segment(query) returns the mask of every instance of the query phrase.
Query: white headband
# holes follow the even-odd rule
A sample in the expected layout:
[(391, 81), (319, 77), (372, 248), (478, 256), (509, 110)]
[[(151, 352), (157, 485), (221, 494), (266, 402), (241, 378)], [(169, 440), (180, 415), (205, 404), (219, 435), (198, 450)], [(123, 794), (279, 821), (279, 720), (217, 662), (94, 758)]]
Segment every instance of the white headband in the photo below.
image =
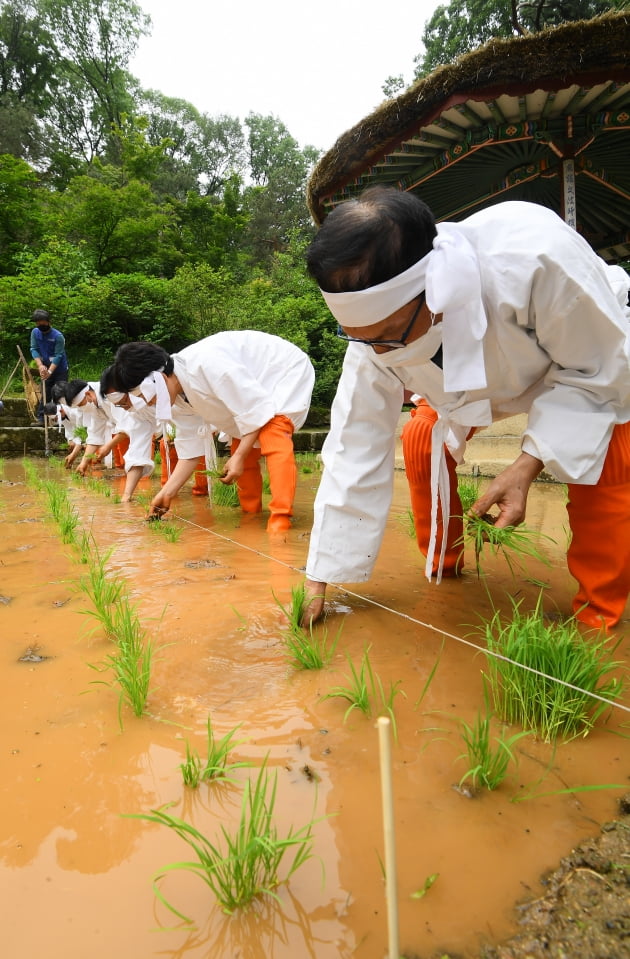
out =
[(70, 405), (73, 407), (78, 407), (83, 400), (86, 396), (90, 388), (88, 385), (79, 392), (73, 399)]
[(435, 314), (443, 314), (444, 387), (449, 392), (482, 389), (487, 386), (483, 356), (483, 339), (487, 326), (487, 319), (481, 296), (481, 280), (478, 260), (475, 250), (456, 224), (445, 222), (437, 225), (437, 234), (431, 251), (407, 270), (385, 282), (361, 291), (335, 294), (322, 291), (322, 295), (335, 319), (345, 328), (369, 326), (381, 321), (409, 302), (424, 289), (428, 309)]
[(146, 400), (147, 405), (154, 397), (156, 398), (155, 411), (156, 421), (162, 423), (172, 421), (172, 410), (171, 399), (165, 379), (161, 370), (150, 373), (137, 387), (141, 392), (144, 400), (129, 393), (129, 398), (131, 405), (134, 410), (142, 409)]

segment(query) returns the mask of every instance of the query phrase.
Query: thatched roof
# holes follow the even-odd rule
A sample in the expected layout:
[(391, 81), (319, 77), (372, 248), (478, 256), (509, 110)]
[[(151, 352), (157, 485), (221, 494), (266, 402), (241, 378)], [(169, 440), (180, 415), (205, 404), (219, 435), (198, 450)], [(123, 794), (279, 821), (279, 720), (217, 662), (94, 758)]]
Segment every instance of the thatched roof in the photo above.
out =
[(629, 256), (630, 240), (630, 14), (622, 13), (571, 23), (524, 37), (494, 40), (413, 84), (396, 98), (388, 100), (343, 135), (319, 161), (308, 183), (307, 200), (314, 219), (320, 223), (332, 207), (378, 181), (416, 192), (432, 207), (438, 219), (457, 219), (502, 199), (530, 199), (561, 211), (561, 158), (574, 157), (579, 229), (609, 261)]

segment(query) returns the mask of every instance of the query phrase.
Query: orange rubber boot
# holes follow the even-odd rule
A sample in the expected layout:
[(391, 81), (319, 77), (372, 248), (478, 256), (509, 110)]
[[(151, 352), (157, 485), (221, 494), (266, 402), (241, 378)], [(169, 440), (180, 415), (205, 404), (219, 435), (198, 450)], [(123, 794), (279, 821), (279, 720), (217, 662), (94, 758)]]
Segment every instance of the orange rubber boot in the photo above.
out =
[(194, 484), (192, 488), (192, 495), (203, 496), (208, 496), (208, 478), (205, 471), (206, 469), (206, 465), (205, 456), (201, 456), (198, 465), (197, 470), (194, 475)]
[(297, 481), (297, 469), (292, 438), (294, 430), (293, 424), (288, 417), (280, 414), (275, 416), (264, 426), (259, 435), (262, 455), (266, 457), (271, 493), (271, 499), (269, 505), (270, 515), (267, 526), (268, 531), (280, 532), (290, 528)]
[(170, 460), (170, 473), (172, 473), (178, 461), (177, 451), (172, 443), (168, 443), (168, 455), (167, 453), (165, 441), (162, 437), (159, 442), (161, 462), (161, 486), (165, 485), (169, 478), (169, 472), (167, 462), (167, 455)]
[(113, 447), (113, 464), (116, 469), (125, 469), (124, 456), (128, 449), (130, 444), (130, 439), (126, 435), (124, 440)]
[[(261, 449), (256, 447), (251, 450), (246, 459), (244, 471), (237, 481), (238, 498), (243, 511), (247, 513), (260, 513), (262, 509), (262, 477), (260, 466)], [(231, 445), (231, 452), (233, 455), (240, 444), (240, 440), (234, 438)]]
[[(437, 419), (437, 413), (422, 399), (418, 406), (410, 411), (412, 415), (403, 428), (401, 439), (417, 542), (421, 552), (426, 558), (430, 540), (431, 522), (431, 437), (433, 426)], [(446, 577), (456, 576), (463, 570), (463, 548), (461, 541), (463, 534), (462, 506), (457, 489), (458, 483), (454, 458), (445, 450), (449, 476), (450, 498), (450, 516), (447, 533), (447, 544), (442, 575)], [(441, 503), (438, 507), (436, 545), (432, 571), (435, 576), (438, 568), (443, 532)]]
[(607, 631), (618, 624), (623, 614), (630, 592), (630, 423), (617, 426), (613, 432), (601, 477), (595, 486), (568, 484), (569, 500), (567, 506), (572, 537), (567, 553), (568, 569), (578, 582), (578, 591), (573, 601), (573, 609), (577, 620), (590, 627)]

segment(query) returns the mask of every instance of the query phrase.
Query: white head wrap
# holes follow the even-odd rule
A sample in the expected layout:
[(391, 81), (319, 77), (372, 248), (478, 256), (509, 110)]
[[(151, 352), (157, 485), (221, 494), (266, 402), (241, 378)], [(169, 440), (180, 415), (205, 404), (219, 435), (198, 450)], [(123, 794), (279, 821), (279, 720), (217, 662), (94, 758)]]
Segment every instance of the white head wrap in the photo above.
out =
[(443, 317), (444, 388), (450, 392), (481, 389), (487, 386), (483, 356), (483, 339), (487, 326), (487, 319), (481, 296), (481, 280), (478, 260), (474, 248), (454, 223), (438, 223), (432, 250), (408, 269), (387, 281), (364, 290), (344, 293), (321, 293), (332, 314), (341, 326), (347, 328), (371, 326), (385, 319), (424, 290), (428, 310)]
[(71, 403), (71, 407), (78, 407), (86, 396), (90, 388), (89, 384), (79, 392), (73, 399)]
[(155, 371), (144, 378), (137, 388), (141, 391), (143, 399), (130, 393), (129, 398), (133, 410), (137, 411), (141, 409), (156, 397), (155, 413), (158, 423), (172, 422), (172, 409), (170, 396), (165, 380), (160, 371)]

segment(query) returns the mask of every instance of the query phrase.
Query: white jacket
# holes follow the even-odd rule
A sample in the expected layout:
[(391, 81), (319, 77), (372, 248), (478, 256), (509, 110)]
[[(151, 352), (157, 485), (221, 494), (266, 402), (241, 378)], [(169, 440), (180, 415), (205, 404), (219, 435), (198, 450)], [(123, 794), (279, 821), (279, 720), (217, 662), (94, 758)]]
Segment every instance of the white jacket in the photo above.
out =
[(561, 482), (595, 484), (599, 478), (613, 427), (630, 419), (630, 312), (626, 306), (630, 279), (621, 268), (607, 266), (578, 234), (550, 211), (535, 204), (509, 202), (493, 206), (456, 225), (477, 251), (483, 298), (488, 324), (483, 343), (487, 388), (463, 393), (445, 393), (443, 371), (432, 362), (414, 362), (414, 342), (402, 349), (378, 355), (370, 347), (350, 342), (332, 411), (331, 429), (322, 452), (325, 469), (315, 502), (315, 517), (307, 566), (307, 577), (324, 582), (360, 582), (368, 579), (380, 547), (392, 495), (395, 435), (405, 388), (422, 395), (440, 415), (434, 431), (434, 456), (440, 456), (444, 441), (459, 463), (463, 460), (467, 431), (518, 413), (529, 413), (521, 448), (544, 462), (546, 468)]

